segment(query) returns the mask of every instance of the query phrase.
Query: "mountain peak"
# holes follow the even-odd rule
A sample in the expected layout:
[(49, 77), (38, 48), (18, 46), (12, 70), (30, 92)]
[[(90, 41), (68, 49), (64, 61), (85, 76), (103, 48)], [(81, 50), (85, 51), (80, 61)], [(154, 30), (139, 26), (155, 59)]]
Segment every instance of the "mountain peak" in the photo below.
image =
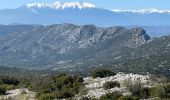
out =
[(86, 8), (95, 8), (96, 6), (94, 4), (86, 2), (77, 2), (79, 1), (75, 2), (61, 2), (57, 1), (55, 2), (50, 4), (46, 3), (37, 3), (27, 4), (26, 7), (29, 8), (47, 8), (58, 9), (73, 8), (85, 9)]
[(132, 31), (140, 36), (143, 36), (145, 40), (147, 40), (152, 39), (150, 37), (146, 32), (144, 28), (138, 27), (137, 28), (133, 28), (131, 29)]
[(123, 12), (127, 12), (136, 13), (144, 14), (155, 13), (170, 13), (170, 10), (166, 10), (152, 9), (147, 9), (133, 10), (127, 10), (119, 9), (115, 9), (111, 11), (119, 13)]

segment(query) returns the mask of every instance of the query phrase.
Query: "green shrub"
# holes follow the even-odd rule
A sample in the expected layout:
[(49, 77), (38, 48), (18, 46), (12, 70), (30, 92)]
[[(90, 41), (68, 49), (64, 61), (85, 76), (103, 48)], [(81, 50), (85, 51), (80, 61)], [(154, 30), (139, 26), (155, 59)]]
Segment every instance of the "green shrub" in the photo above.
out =
[(1, 87), (7, 91), (7, 90), (11, 90), (16, 88), (16, 86), (14, 85), (3, 84)]
[(167, 83), (163, 85), (163, 87), (165, 91), (165, 98), (170, 98), (170, 83)]
[(165, 89), (161, 86), (156, 86), (158, 87), (154, 87), (150, 88), (149, 93), (149, 94), (151, 98), (154, 97), (165, 98), (166, 92), (165, 94)]
[(118, 97), (119, 99), (122, 95), (121, 94), (117, 92), (112, 92), (114, 93), (107, 93), (107, 94), (100, 97), (100, 100), (118, 100)]
[(12, 77), (5, 76), (1, 76), (0, 78), (0, 82), (1, 84), (5, 84), (18, 85), (19, 83), (19, 82), (16, 78)]
[(20, 84), (19, 82), (18, 87), (25, 88), (29, 88), (30, 84), (30, 81), (28, 80), (20, 80)]
[(83, 97), (79, 100), (89, 100), (91, 99), (87, 97)]
[(83, 88), (82, 84), (78, 83), (74, 83), (72, 89), (72, 90), (74, 94), (78, 94), (79, 93), (81, 88)]
[(98, 100), (98, 99), (86, 97), (83, 97), (79, 100)]
[(99, 77), (102, 78), (115, 75), (115, 73), (109, 70), (105, 69), (97, 69), (91, 72), (91, 77), (95, 78)]
[(170, 93), (170, 83), (165, 83), (167, 84), (164, 84), (165, 91), (168, 93)]
[(142, 91), (142, 87), (143, 89), (142, 84), (139, 80), (137, 80), (134, 82), (131, 80), (125, 80), (123, 83), (125, 86), (129, 91), (130, 92), (134, 95), (137, 96), (139, 96), (141, 91)]
[(112, 81), (109, 82), (109, 81), (105, 83), (104, 83), (103, 87), (105, 88), (103, 89), (107, 89), (105, 90), (110, 89), (116, 87), (120, 87), (120, 83)]
[(4, 88), (0, 87), (0, 95), (5, 94), (6, 90)]
[(44, 94), (40, 95), (37, 99), (40, 100), (50, 100), (54, 99), (51, 94)]
[(59, 91), (54, 92), (53, 95), (55, 99), (63, 99), (70, 98), (74, 96), (74, 94), (70, 89), (64, 88), (66, 89), (63, 89)]
[(31, 85), (32, 87), (31, 88), (35, 87), (33, 86), (32, 85), (38, 86), (38, 88), (36, 88), (37, 93), (36, 97), (38, 98), (43, 96), (41, 95), (47, 94), (51, 94), (49, 95), (55, 99), (65, 99), (70, 98), (75, 96), (75, 94), (78, 94), (80, 90), (83, 86), (83, 81), (81, 77), (77, 76), (72, 76), (64, 74), (60, 74), (60, 75), (45, 77), (48, 79), (44, 79), (44, 78), (38, 82), (30, 83)]
[(134, 96), (122, 96), (117, 100), (139, 100), (139, 98)]
[(63, 94), (63, 98), (70, 98), (74, 96), (74, 93), (71, 91), (64, 91)]
[(147, 87), (143, 87), (143, 86), (140, 80), (133, 81), (131, 80), (125, 80), (124, 83), (125, 86), (129, 91), (130, 92), (135, 96), (136, 96), (142, 99), (147, 99), (150, 95), (150, 89)]
[(77, 75), (75, 76), (73, 76), (76, 81), (77, 82), (81, 83), (84, 82), (83, 78)]
[(149, 97), (150, 93), (149, 92), (149, 88), (147, 87), (145, 87), (141, 89), (139, 97), (142, 99), (147, 99)]

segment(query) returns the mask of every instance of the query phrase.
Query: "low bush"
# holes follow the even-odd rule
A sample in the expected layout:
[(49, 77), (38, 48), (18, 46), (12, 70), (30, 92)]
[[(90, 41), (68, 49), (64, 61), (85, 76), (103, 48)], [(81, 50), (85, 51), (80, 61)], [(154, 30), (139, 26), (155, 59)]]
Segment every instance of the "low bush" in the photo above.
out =
[(117, 100), (139, 100), (139, 98), (134, 96), (122, 96)]
[(4, 84), (0, 86), (4, 89), (6, 90), (4, 91), (15, 89), (16, 87), (17, 86), (13, 85)]
[(113, 82), (115, 81), (109, 81), (111, 82), (107, 81), (109, 82), (104, 83), (103, 88), (107, 90), (108, 89), (110, 89), (116, 87), (120, 87), (120, 83), (116, 82), (117, 81)]
[[(44, 80), (44, 78), (38, 81), (30, 83), (31, 84), (31, 88), (35, 90), (37, 93), (36, 97), (39, 98), (47, 98), (62, 99), (71, 98), (75, 96), (75, 94), (78, 94), (80, 90), (83, 86), (83, 81), (81, 77), (77, 76), (72, 76), (64, 74), (61, 74), (59, 75), (46, 77), (46, 80)], [(33, 87), (37, 86), (38, 84), (38, 88), (36, 88), (36, 91)], [(45, 100), (49, 100), (51, 99), (47, 99)]]
[(166, 98), (170, 98), (170, 83), (166, 83), (163, 87), (164, 87), (165, 93), (166, 95), (165, 96)]
[(122, 95), (121, 94), (117, 92), (112, 92), (114, 93), (108, 93), (100, 97), (100, 100), (118, 100)]
[(52, 95), (48, 93), (49, 94), (44, 94), (39, 96), (39, 97), (36, 98), (39, 100), (50, 100), (54, 99)]
[(149, 91), (150, 89), (147, 87), (143, 87), (140, 92), (140, 93), (138, 97), (140, 97), (142, 99), (146, 99), (150, 96)]
[(0, 76), (0, 95), (5, 94), (6, 91), (9, 90), (17, 88), (17, 86), (19, 83), (19, 82), (16, 78), (5, 76)]
[(0, 79), (0, 84), (5, 84), (18, 85), (19, 83), (19, 82), (16, 78), (12, 77), (5, 76), (1, 76)]
[(125, 86), (129, 91), (130, 92), (134, 95), (139, 96), (141, 92), (143, 87), (142, 88), (142, 83), (138, 80), (134, 81), (130, 80), (125, 80), (123, 83)]
[(86, 97), (82, 97), (82, 98), (79, 99), (81, 100), (98, 100), (98, 99)]
[[(114, 93), (108, 93), (102, 96), (101, 96), (99, 100), (139, 100), (139, 98), (135, 96), (124, 96), (117, 92), (112, 92)], [(88, 99), (87, 98), (87, 100), (88, 100)]]
[(100, 69), (95, 69), (95, 70), (91, 72), (91, 77), (95, 78), (99, 77), (102, 78), (115, 75), (115, 73), (110, 70), (106, 69), (104, 69), (98, 68)]
[(165, 83), (167, 84), (159, 85), (156, 87), (151, 88), (150, 91), (150, 96), (152, 97), (156, 96), (154, 97), (158, 97), (162, 99), (169, 98), (170, 98), (170, 83)]
[(66, 89), (63, 89), (59, 91), (54, 92), (52, 93), (54, 98), (57, 99), (61, 99), (70, 98), (74, 96), (75, 94), (71, 91), (73, 90), (69, 89), (65, 88)]
[(4, 88), (0, 87), (0, 95), (4, 95), (6, 91)]

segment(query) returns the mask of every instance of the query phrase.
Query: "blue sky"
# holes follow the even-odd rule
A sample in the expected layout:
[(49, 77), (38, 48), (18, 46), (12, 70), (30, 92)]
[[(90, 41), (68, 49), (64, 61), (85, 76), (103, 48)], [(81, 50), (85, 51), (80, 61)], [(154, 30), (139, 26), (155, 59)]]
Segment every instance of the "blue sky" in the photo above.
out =
[(82, 1), (94, 3), (96, 6), (108, 9), (134, 9), (132, 10), (137, 9), (148, 9), (152, 8), (161, 9), (170, 10), (170, 0), (0, 0), (0, 9), (9, 8), (15, 8), (25, 4), (38, 2), (51, 3), (57, 1), (70, 2), (75, 1), (79, 1), (84, 2)]

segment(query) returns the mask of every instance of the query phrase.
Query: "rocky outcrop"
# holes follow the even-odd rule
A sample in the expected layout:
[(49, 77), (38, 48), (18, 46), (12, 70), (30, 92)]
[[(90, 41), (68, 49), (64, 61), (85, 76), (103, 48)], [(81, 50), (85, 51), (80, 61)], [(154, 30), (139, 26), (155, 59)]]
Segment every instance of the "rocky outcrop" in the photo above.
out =
[(35, 97), (36, 93), (28, 90), (29, 89), (23, 88), (20, 89), (10, 90), (6, 92), (6, 95), (2, 96), (0, 96), (0, 99), (5, 100), (35, 100)]
[[(112, 76), (104, 78), (98, 78), (94, 79), (90, 77), (84, 78), (84, 82), (86, 90), (87, 90), (87, 94), (83, 96), (88, 97), (94, 98), (92, 97), (99, 98), (103, 95), (108, 94), (106, 93), (118, 92), (124, 95), (124, 96), (131, 95), (132, 93), (131, 94), (127, 88), (126, 89), (125, 83), (126, 81), (135, 83), (136, 82), (140, 82), (141, 85), (142, 83), (142, 87), (149, 87), (157, 85), (158, 83), (154, 81), (152, 81), (150, 76), (148, 75), (131, 74), (126, 74), (119, 72), (121, 73), (119, 73), (114, 76)], [(112, 81), (120, 83), (121, 87), (117, 87), (109, 89), (107, 89), (107, 90), (103, 88), (103, 84), (107, 82), (108, 82)]]

